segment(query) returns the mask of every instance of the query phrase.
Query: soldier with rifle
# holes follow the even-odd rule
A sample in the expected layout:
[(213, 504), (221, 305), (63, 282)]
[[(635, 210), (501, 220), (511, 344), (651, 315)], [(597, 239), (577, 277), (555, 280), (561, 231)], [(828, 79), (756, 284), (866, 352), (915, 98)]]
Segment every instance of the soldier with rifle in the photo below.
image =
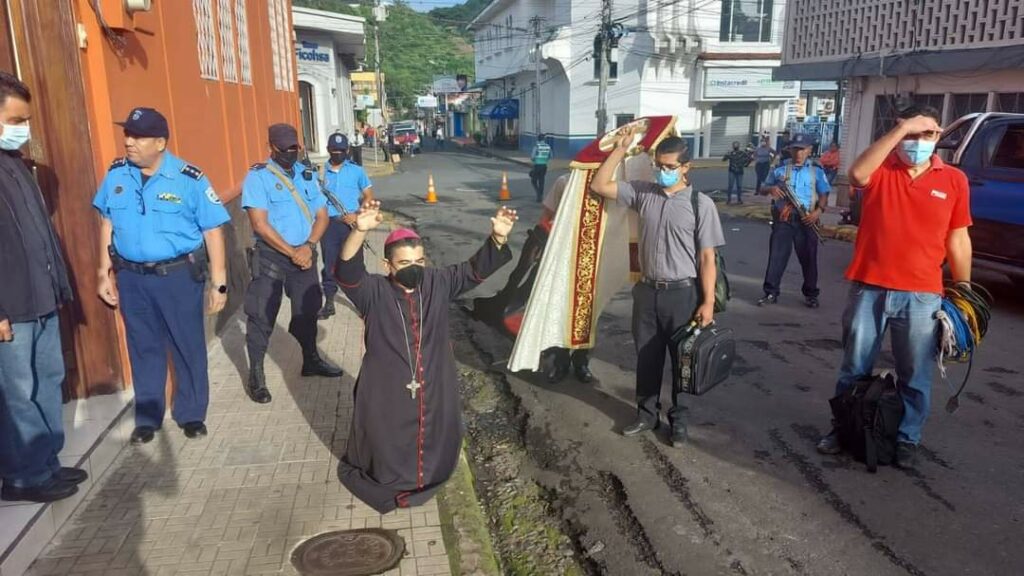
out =
[(804, 279), (802, 290), (806, 307), (819, 308), (817, 249), (820, 241), (819, 218), (825, 209), (831, 188), (824, 170), (809, 159), (814, 140), (807, 134), (796, 134), (790, 142), (791, 156), (771, 172), (759, 193), (773, 196), (772, 211), (773, 220), (770, 240), (769, 259), (763, 286), (764, 296), (758, 300), (758, 306), (777, 304), (781, 287), (781, 281), (792, 252), (795, 248), (802, 270)]

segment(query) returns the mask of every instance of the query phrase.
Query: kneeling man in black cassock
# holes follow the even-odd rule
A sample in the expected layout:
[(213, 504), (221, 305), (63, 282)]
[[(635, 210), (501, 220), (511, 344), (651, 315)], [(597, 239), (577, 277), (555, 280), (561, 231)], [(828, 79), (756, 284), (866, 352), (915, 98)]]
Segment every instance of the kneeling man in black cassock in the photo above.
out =
[(517, 218), (516, 212), (502, 207), (492, 219), (491, 235), (469, 261), (442, 268), (427, 268), (423, 242), (413, 230), (397, 229), (386, 239), (384, 260), (389, 276), (367, 274), (362, 247), (367, 233), (381, 223), (380, 202), (370, 201), (361, 206), (355, 228), (345, 241), (336, 270), (337, 282), (365, 321), (365, 351), (354, 393), (354, 412), (347, 450), (339, 465), (340, 480), (355, 496), (381, 513), (426, 503), (452, 473), (457, 463), (462, 439), (461, 403), (458, 393), (456, 368), (449, 335), (449, 302), (472, 289), (513, 258), (507, 240)]

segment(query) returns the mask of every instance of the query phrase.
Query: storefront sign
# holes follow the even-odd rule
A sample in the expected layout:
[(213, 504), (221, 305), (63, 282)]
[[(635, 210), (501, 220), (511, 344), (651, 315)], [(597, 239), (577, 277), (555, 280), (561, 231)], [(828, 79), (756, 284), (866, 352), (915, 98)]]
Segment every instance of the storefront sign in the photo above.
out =
[(299, 44), (296, 49), (296, 56), (300, 69), (305, 68), (316, 68), (325, 67), (333, 71), (332, 54), (331, 46), (323, 46), (315, 42), (303, 40)]
[(704, 84), (703, 98), (708, 99), (723, 99), (794, 98), (799, 94), (799, 83), (795, 81), (772, 81), (772, 68), (730, 67), (726, 68), (703, 68)]
[(437, 108), (438, 102), (437, 98), (434, 96), (417, 96), (417, 107), (422, 108)]

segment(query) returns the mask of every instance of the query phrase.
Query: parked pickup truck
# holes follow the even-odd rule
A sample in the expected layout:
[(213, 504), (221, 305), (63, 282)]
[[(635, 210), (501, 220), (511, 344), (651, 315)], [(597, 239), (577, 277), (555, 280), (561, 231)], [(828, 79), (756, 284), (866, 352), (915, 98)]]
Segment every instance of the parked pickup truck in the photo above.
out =
[(995, 270), (1010, 277), (1016, 285), (1024, 288), (1024, 114), (996, 113), (976, 113), (962, 117), (946, 129), (937, 147), (947, 162), (960, 168), (968, 176), (971, 195), (971, 211), (974, 224), (971, 230), (975, 267)]

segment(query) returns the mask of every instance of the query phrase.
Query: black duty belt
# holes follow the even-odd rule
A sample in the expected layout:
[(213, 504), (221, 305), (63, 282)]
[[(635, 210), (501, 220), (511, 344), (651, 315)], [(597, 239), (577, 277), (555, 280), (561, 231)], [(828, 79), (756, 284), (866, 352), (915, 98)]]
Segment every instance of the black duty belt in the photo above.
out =
[(653, 280), (645, 277), (641, 279), (641, 283), (650, 287), (656, 290), (675, 290), (692, 287), (694, 284), (694, 280), (690, 278), (680, 280), (668, 281)]
[(172, 259), (155, 262), (140, 263), (128, 260), (119, 255), (111, 244), (109, 251), (115, 270), (126, 270), (145, 275), (167, 275), (170, 270), (184, 266), (192, 266), (205, 260), (205, 252), (203, 246), (192, 252), (181, 255)]

